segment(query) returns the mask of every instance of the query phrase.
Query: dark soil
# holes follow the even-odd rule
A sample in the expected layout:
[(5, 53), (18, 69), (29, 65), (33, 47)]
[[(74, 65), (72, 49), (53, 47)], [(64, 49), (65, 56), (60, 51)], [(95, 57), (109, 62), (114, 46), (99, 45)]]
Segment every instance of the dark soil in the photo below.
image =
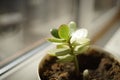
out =
[(51, 60), (45, 62), (47, 63), (44, 64), (44, 68), (42, 69), (41, 70), (40, 74), (41, 80), (83, 80), (82, 72), (86, 69), (90, 70), (89, 71), (89, 75), (88, 77), (89, 79), (87, 80), (120, 80), (120, 65), (117, 61), (112, 58), (111, 58), (107, 55), (103, 53), (95, 51), (96, 50), (91, 50), (89, 53), (91, 54), (82, 54), (78, 56), (80, 68), (80, 73), (81, 73), (79, 77), (78, 78), (75, 74), (75, 67), (73, 62), (65, 63), (56, 63), (56, 58), (51, 58)]

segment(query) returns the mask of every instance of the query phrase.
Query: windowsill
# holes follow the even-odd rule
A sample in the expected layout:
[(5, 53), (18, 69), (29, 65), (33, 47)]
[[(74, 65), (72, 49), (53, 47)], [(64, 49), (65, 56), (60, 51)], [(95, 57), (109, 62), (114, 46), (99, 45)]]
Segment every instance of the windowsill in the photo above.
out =
[(37, 78), (37, 67), (39, 62), (42, 58), (45, 54), (46, 56), (46, 51), (53, 47), (54, 46), (49, 44), (49, 47), (48, 45), (45, 47), (43, 47), (45, 48), (37, 53), (35, 53), (37, 54), (33, 56), (27, 60), (26, 60), (17, 66), (12, 69), (1, 76), (1, 79), (6, 80), (14, 80), (12, 79), (20, 80), (18, 79), (23, 80), (36, 80)]

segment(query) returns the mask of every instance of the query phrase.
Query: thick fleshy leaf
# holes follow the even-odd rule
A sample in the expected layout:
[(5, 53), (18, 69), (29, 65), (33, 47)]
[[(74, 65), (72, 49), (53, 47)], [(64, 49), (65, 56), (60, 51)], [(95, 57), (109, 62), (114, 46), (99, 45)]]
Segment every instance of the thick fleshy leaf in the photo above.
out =
[(68, 48), (70, 47), (66, 44), (60, 44), (56, 46), (57, 49), (64, 48)]
[(57, 29), (53, 28), (55, 29), (50, 29), (50, 31), (53, 37), (54, 36), (55, 38), (59, 38), (58, 31), (58, 29)]
[(87, 46), (79, 48), (79, 50), (75, 52), (76, 55), (86, 52), (89, 48), (89, 46)]
[(49, 54), (53, 56), (62, 56), (66, 55), (70, 53), (70, 49), (63, 48), (61, 49), (54, 49), (49, 51)]
[(88, 50), (90, 43), (91, 42), (87, 42), (87, 43), (77, 46), (76, 45), (75, 52), (76, 54), (80, 54), (83, 53)]
[(74, 60), (74, 56), (68, 54), (64, 56), (58, 56), (58, 60), (59, 58), (58, 62), (70, 62)]
[(73, 33), (70, 41), (71, 43), (81, 40), (83, 38), (87, 38), (88, 34), (88, 33), (87, 29), (81, 28), (83, 29), (80, 29), (76, 31)]
[(74, 31), (75, 33), (76, 27), (76, 23), (72, 21), (68, 24), (68, 25), (70, 29), (70, 33), (71, 35)]
[(70, 36), (70, 34), (69, 27), (65, 24), (64, 24), (60, 26), (58, 30), (59, 37), (63, 39), (68, 40)]
[(72, 45), (75, 46), (84, 44), (89, 43), (90, 43), (90, 39), (86, 38), (83, 38), (79, 39), (73, 42)]
[(58, 43), (62, 43), (67, 41), (64, 39), (53, 38), (49, 38), (48, 41)]

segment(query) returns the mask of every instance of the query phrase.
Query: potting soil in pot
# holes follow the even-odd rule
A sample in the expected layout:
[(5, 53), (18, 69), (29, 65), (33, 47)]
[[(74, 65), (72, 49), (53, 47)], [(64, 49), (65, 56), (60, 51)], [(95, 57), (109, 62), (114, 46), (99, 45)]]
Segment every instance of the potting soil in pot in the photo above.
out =
[(115, 60), (102, 53), (98, 52), (94, 50), (93, 50), (89, 53), (91, 54), (82, 54), (78, 56), (80, 68), (80, 73), (82, 74), (78, 77), (76, 77), (75, 72), (75, 67), (73, 62), (65, 63), (56, 63), (56, 58), (52, 58), (50, 61), (46, 61), (46, 64), (45, 62), (44, 67), (40, 73), (41, 80), (83, 80), (82, 72), (86, 69), (90, 70), (89, 71), (89, 75), (88, 77), (89, 79), (87, 80), (120, 80), (120, 63), (119, 63)]

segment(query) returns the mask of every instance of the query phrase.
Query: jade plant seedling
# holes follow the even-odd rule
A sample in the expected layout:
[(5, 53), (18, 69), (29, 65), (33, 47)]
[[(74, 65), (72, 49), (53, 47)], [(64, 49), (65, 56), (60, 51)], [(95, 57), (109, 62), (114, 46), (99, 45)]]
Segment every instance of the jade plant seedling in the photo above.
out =
[(51, 29), (50, 31), (53, 37), (48, 39), (48, 41), (49, 41), (56, 44), (56, 48), (52, 50), (49, 51), (49, 54), (53, 56), (55, 56), (59, 59), (56, 61), (63, 62), (68, 62), (73, 61), (75, 65), (76, 71), (76, 75), (79, 75), (79, 66), (78, 62), (77, 55), (81, 54), (88, 50), (90, 42), (90, 39), (88, 37), (88, 32), (87, 30), (83, 28), (76, 30), (76, 23), (72, 21), (68, 24), (64, 24), (60, 25), (61, 26), (57, 29)]

